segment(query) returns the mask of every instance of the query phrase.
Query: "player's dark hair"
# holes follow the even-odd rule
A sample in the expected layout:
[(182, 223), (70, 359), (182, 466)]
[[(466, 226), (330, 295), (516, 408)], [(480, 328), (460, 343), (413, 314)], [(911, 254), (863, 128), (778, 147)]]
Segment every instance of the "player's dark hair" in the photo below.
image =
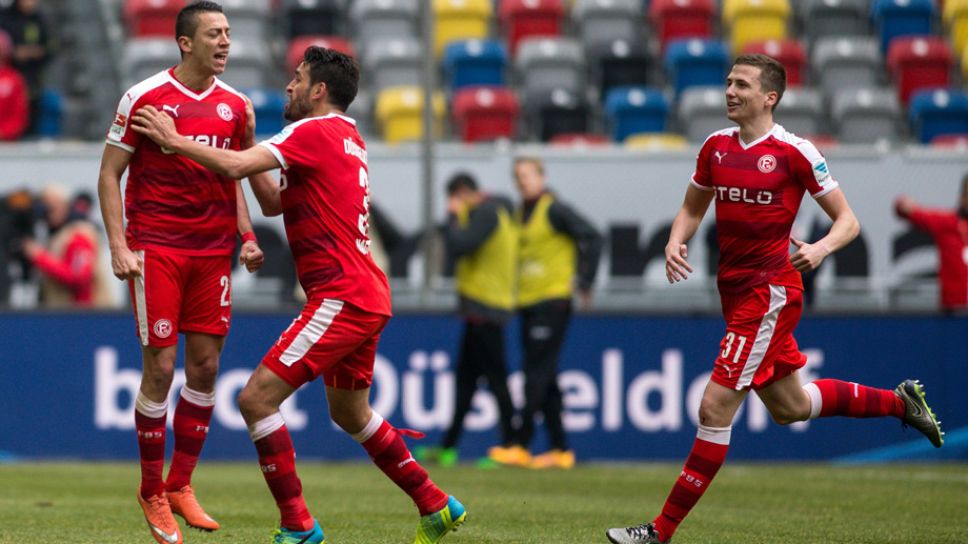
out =
[(760, 68), (761, 71), (759, 79), (762, 88), (764, 92), (777, 92), (777, 100), (773, 107), (774, 112), (776, 107), (780, 102), (785, 91), (786, 85), (786, 72), (784, 67), (780, 62), (773, 58), (762, 54), (741, 55), (734, 61), (733, 66), (740, 65), (745, 65)]
[(544, 175), (544, 166), (543, 162), (540, 158), (533, 156), (519, 156), (514, 161), (514, 165), (515, 169), (519, 164), (531, 164), (535, 167), (539, 174)]
[(446, 189), (448, 196), (452, 196), (463, 189), (474, 191), (478, 191), (478, 185), (473, 176), (466, 172), (460, 172), (451, 177), (447, 184)]
[(176, 17), (175, 32), (175, 36), (176, 40), (183, 36), (193, 39), (198, 27), (198, 17), (201, 13), (208, 12), (214, 12), (223, 13), (223, 9), (221, 5), (215, 2), (202, 0), (187, 5), (180, 10)]
[(321, 82), (326, 84), (330, 103), (340, 110), (345, 112), (356, 96), (358, 91), (360, 71), (359, 66), (353, 58), (343, 53), (334, 50), (316, 46), (310, 46), (304, 51), (303, 61), (308, 67), (310, 86)]

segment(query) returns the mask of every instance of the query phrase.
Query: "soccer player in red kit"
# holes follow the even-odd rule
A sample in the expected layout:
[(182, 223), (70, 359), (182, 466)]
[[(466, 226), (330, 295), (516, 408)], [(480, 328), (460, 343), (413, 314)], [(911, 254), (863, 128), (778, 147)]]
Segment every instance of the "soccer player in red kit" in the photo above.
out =
[[(134, 117), (135, 129), (169, 149), (229, 177), (241, 177), (281, 167), (281, 184), (249, 178), (265, 215), (282, 214), (299, 279), (309, 299), (302, 312), (272, 346), (239, 396), (239, 406), (257, 450), (262, 472), (281, 512), (281, 526), (273, 539), (276, 544), (323, 543), (324, 533), (306, 506), (296, 471), (294, 447), (278, 406), (300, 386), (322, 375), (331, 419), (362, 445), (376, 465), (414, 500), (421, 516), (417, 529), (415, 544), (435, 544), (466, 519), (463, 504), (439, 490), (409, 451), (402, 437), (419, 433), (395, 428), (370, 408), (369, 399), (377, 342), (392, 312), (388, 282), (370, 256), (368, 228), (369, 187), (366, 147), (352, 120), (343, 114), (358, 91), (359, 69), (352, 58), (331, 50), (310, 46), (286, 90), (289, 99), (284, 116), (294, 122), (272, 138), (242, 152), (220, 150), (190, 141), (177, 133), (169, 115), (149, 106), (142, 109)], [(250, 130), (255, 122), (249, 110)]]
[[(716, 217), (720, 254), (718, 281), (726, 327), (714, 368), (700, 404), (698, 433), (689, 456), (660, 514), (650, 522), (633, 527), (608, 529), (605, 536), (615, 544), (652, 544), (669, 542), (677, 528), (702, 495), (725, 460), (734, 415), (751, 389), (757, 393), (777, 423), (786, 424), (820, 417), (843, 416), (859, 418), (893, 416), (923, 432), (936, 448), (943, 444), (943, 435), (918, 383), (908, 379), (892, 391), (826, 378), (801, 386), (797, 370), (807, 363), (792, 334), (803, 310), (801, 272), (815, 269), (824, 258), (856, 238), (860, 226), (824, 159), (811, 142), (791, 134), (773, 121), (773, 111), (785, 91), (786, 75), (782, 64), (762, 54), (737, 57), (726, 81), (727, 117), (739, 126), (711, 134), (700, 149), (694, 176), (673, 225), (666, 249), (666, 273), (670, 283), (686, 279), (692, 270), (687, 260), (687, 243), (694, 236), (711, 201), (716, 200)], [(790, 238), (791, 228), (806, 190), (834, 222), (827, 235), (812, 244)], [(789, 255), (790, 242), (797, 250)]]
[[(230, 46), (229, 26), (221, 7), (213, 2), (197, 2), (184, 7), (177, 16), (175, 34), (182, 57), (180, 63), (133, 86), (122, 97), (102, 155), (98, 188), (102, 215), (109, 241), (114, 275), (128, 282), (143, 353), (143, 376), (134, 409), (142, 472), (138, 499), (155, 540), (162, 544), (182, 543), (181, 533), (171, 512), (181, 515), (189, 525), (212, 532), (220, 525), (205, 513), (195, 498), (190, 480), (208, 430), (215, 399), (214, 389), (220, 352), (229, 329), (231, 302), (231, 259), (238, 233), (243, 238), (240, 259), (250, 272), (261, 266), (263, 255), (254, 236), (240, 183), (160, 147), (130, 128), (132, 114), (147, 104), (169, 113), (183, 134), (202, 145), (227, 149), (239, 149), (246, 130), (246, 98), (215, 77), (224, 71)], [(167, 479), (163, 480), (168, 399), (177, 353), (178, 333), (186, 334), (185, 365), (187, 384), (182, 388), (174, 415), (174, 451)], [(121, 176), (128, 169), (124, 203), (125, 228), (122, 221)]]

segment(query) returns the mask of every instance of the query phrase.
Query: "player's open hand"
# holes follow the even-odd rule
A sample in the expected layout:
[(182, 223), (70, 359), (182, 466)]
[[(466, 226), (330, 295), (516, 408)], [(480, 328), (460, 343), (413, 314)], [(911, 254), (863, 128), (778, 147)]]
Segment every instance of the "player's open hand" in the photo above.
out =
[(831, 252), (821, 243), (809, 244), (792, 237), (790, 237), (791, 243), (797, 247), (797, 251), (790, 257), (790, 261), (794, 268), (802, 273), (815, 270)]
[(111, 251), (112, 272), (120, 280), (125, 281), (142, 275), (143, 263), (141, 259), (133, 252), (127, 248), (116, 249)]
[(151, 105), (146, 105), (139, 109), (132, 118), (131, 123), (131, 127), (137, 132), (149, 138), (164, 149), (171, 148), (180, 136), (178, 133), (172, 118), (168, 113), (160, 112)]
[(668, 281), (672, 283), (687, 279), (689, 274), (693, 272), (693, 270), (687, 261), (688, 251), (686, 244), (678, 244), (670, 242), (665, 248), (666, 266), (666, 273)]
[(244, 265), (249, 273), (253, 273), (259, 269), (264, 264), (264, 254), (257, 242), (251, 240), (244, 243), (241, 248), (239, 258), (240, 264)]

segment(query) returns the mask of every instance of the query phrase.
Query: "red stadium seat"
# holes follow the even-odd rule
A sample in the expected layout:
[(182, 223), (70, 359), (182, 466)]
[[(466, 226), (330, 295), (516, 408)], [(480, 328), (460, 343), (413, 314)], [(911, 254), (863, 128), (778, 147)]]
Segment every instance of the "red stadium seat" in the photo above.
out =
[(604, 146), (612, 144), (610, 138), (603, 134), (582, 132), (584, 133), (562, 133), (554, 136), (550, 139), (549, 143), (554, 146), (562, 146), (560, 147), (571, 146), (579, 147), (586, 146)]
[(925, 36), (898, 37), (892, 40), (888, 53), (887, 64), (898, 90), (898, 97), (902, 104), (907, 104), (911, 96), (919, 90), (930, 88), (949, 87), (952, 62), (952, 52), (943, 37)]
[(146, 37), (155, 36), (170, 37), (174, 35), (176, 18), (178, 13), (185, 5), (185, 0), (125, 0), (123, 7), (123, 19), (129, 37)]
[(514, 138), (520, 108), (517, 98), (509, 88), (495, 86), (473, 86), (460, 89), (454, 94), (452, 111), (455, 130), (463, 142), (472, 142), (492, 140), (499, 138)]
[(317, 46), (335, 50), (355, 57), (355, 51), (351, 43), (342, 37), (336, 36), (312, 35), (314, 36), (300, 36), (294, 39), (290, 42), (287, 50), (286, 59), (287, 75), (293, 74), (303, 58), (304, 53), (307, 48), (311, 46)]
[(781, 62), (786, 69), (788, 86), (800, 86), (805, 84), (805, 76), (807, 69), (807, 57), (803, 45), (795, 39), (785, 39), (783, 40), (768, 40), (748, 43), (743, 50), (743, 54), (764, 54), (774, 58)]
[(562, 21), (565, 15), (565, 6), (563, 0), (502, 0), (499, 9), (499, 19), (506, 33), (508, 50), (511, 56), (515, 56), (517, 44), (524, 38), (538, 36), (558, 36), (562, 34)]
[(672, 40), (684, 38), (708, 38), (713, 36), (713, 23), (716, 8), (712, 0), (653, 0), (649, 7), (649, 16), (658, 35), (661, 49), (664, 53), (666, 44)]
[(968, 150), (968, 134), (946, 134), (934, 137), (930, 142), (931, 147), (935, 147), (962, 150)]

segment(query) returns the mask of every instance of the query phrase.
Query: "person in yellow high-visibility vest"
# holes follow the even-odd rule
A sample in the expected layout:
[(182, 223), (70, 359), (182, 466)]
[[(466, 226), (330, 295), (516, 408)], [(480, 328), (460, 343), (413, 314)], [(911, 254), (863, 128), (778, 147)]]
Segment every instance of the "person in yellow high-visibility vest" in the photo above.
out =
[[(586, 308), (589, 304), (602, 244), (602, 237), (590, 223), (546, 188), (543, 162), (537, 158), (526, 157), (515, 160), (514, 177), (522, 199), (521, 207), (515, 212), (520, 231), (517, 291), (517, 304), (522, 323), (522, 338), (524, 346), (525, 405), (512, 447), (492, 447), (488, 455), (497, 463), (538, 468), (571, 468), (575, 462), (574, 452), (569, 448), (561, 419), (562, 395), (557, 383), (558, 360), (572, 312), (572, 299), (577, 286), (581, 307)], [(534, 417), (542, 413), (549, 435), (550, 451), (532, 458), (529, 448), (534, 432)]]

